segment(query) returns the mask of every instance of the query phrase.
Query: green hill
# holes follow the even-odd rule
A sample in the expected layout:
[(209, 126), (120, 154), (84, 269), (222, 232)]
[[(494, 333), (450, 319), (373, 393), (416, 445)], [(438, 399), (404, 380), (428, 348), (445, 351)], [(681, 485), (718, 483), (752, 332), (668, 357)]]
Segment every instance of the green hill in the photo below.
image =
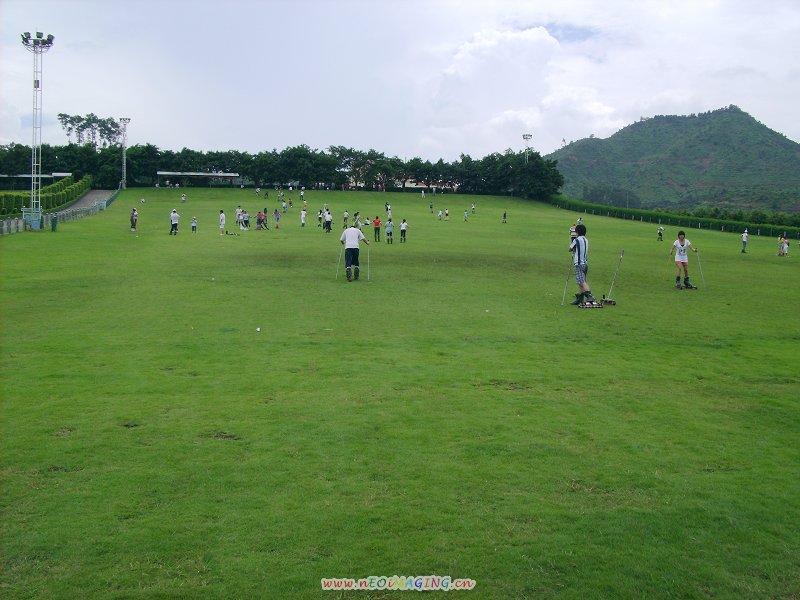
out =
[(706, 113), (687, 116), (655, 116), (629, 125), (607, 139), (589, 138), (574, 142), (545, 157), (558, 160), (558, 168), (565, 178), (564, 193), (583, 200), (621, 206), (674, 209), (709, 205), (800, 212), (800, 145), (759, 122), (734, 105)]

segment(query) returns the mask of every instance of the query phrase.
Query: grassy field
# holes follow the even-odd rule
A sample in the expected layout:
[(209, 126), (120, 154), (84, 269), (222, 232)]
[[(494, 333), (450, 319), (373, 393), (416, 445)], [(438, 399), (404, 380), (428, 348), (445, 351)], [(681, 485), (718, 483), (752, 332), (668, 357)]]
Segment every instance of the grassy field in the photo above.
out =
[[(216, 217), (224, 208), (230, 231), (237, 204), (254, 213), (266, 203), (250, 190), (187, 190), (188, 202), (181, 205), (178, 190), (128, 190), (106, 212), (47, 231), (0, 238), (2, 335), (0, 595), (9, 598), (395, 598), (392, 591), (322, 592), (320, 579), (438, 575), (475, 580), (470, 598), (800, 598), (800, 427), (797, 299), (800, 295), (797, 246), (789, 258), (775, 257), (775, 240), (752, 237), (746, 256), (736, 235), (693, 230), (687, 236), (700, 250), (704, 283), (694, 253), (689, 264), (699, 291), (676, 291), (669, 249), (678, 232), (668, 227), (663, 244), (656, 241), (655, 225), (587, 216), (591, 284), (597, 297), (607, 292), (622, 249), (626, 250), (613, 293), (618, 305), (595, 311), (560, 305), (568, 266), (568, 230), (576, 214), (514, 199), (480, 197), (467, 223), (462, 216), (473, 197), (435, 196), (436, 207), (450, 208), (450, 222), (439, 222), (417, 195), (309, 191), (310, 226), (300, 229), (297, 203), (276, 229), (220, 237)], [(368, 277), (349, 284), (337, 270), (341, 210), (383, 216), (387, 199), (397, 221), (409, 220), (408, 244), (371, 244)], [(316, 228), (316, 212), (327, 201), (335, 215), (333, 235)], [(180, 234), (169, 237), (168, 213), (174, 206), (182, 215)], [(138, 233), (127, 230), (132, 206), (141, 209)], [(188, 231), (192, 215), (199, 217), (198, 234)]]

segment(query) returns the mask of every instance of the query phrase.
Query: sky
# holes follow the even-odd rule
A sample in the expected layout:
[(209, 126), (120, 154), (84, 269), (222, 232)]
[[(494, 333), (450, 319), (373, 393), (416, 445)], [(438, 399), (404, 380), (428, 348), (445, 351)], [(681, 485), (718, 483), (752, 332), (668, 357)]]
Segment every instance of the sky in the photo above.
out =
[(68, 142), (56, 114), (129, 117), (128, 145), (151, 143), (162, 149), (271, 151), (304, 144), (317, 151), (334, 145), (382, 152), (388, 156), (450, 162), (464, 154), (478, 159), (494, 152), (525, 150), (523, 134), (531, 133), (530, 148), (546, 156), (566, 143), (594, 135), (603, 139), (644, 116), (701, 113), (733, 104), (792, 140), (800, 141), (800, 0), (273, 0), (138, 0), (132, 3), (103, 0), (0, 0), (0, 144), (32, 144), (33, 56), (20, 42), (24, 31), (55, 35), (55, 45), (42, 59), (42, 141), (59, 146)]

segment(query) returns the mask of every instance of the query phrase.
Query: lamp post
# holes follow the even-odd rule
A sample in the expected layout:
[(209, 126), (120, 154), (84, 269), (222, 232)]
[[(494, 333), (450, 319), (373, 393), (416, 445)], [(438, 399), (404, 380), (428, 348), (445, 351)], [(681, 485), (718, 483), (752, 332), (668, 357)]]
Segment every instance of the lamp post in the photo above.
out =
[(31, 229), (39, 229), (41, 222), (41, 131), (42, 107), (41, 97), (42, 89), (42, 55), (52, 48), (54, 41), (54, 37), (51, 33), (46, 36), (41, 32), (36, 32), (33, 38), (30, 32), (26, 32), (21, 35), (21, 40), (26, 49), (32, 53), (34, 58), (33, 79), (33, 131), (31, 169), (31, 195), (30, 206), (27, 211), (23, 207), (23, 215), (26, 222), (30, 223)]
[(119, 119), (121, 124), (122, 140), (122, 177), (120, 183), (120, 189), (126, 189), (126, 161), (127, 139), (127, 126), (131, 119), (124, 117)]
[(529, 147), (529, 142), (531, 138), (532, 140), (532, 134), (528, 133), (523, 133), (525, 134), (522, 134), (523, 139), (525, 142), (526, 149), (525, 150), (525, 162), (527, 165), (528, 161)]

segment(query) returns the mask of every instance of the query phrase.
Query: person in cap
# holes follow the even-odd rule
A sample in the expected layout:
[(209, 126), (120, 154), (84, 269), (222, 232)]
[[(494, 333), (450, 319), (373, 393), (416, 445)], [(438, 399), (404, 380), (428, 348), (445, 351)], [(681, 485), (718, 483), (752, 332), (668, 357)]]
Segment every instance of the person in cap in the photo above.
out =
[(170, 222), (171, 224), (170, 235), (177, 235), (178, 231), (178, 223), (180, 217), (176, 209), (173, 209), (170, 215)]

